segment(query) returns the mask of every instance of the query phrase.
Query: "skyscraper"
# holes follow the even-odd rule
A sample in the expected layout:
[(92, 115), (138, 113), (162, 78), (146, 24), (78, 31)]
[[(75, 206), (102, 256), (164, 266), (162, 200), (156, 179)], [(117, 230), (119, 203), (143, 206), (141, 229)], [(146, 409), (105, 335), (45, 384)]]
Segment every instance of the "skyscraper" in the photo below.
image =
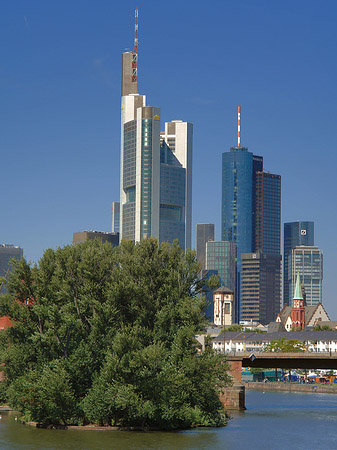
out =
[[(306, 306), (313, 306), (322, 303), (323, 264), (323, 255), (320, 249), (314, 246), (303, 246), (297, 246), (291, 250), (291, 254), (289, 255), (288, 276), (289, 291), (292, 292), (293, 299), (298, 273), (300, 276), (303, 289), (304, 287)], [(290, 304), (292, 307), (292, 302)]]
[(234, 242), (226, 241), (207, 241), (206, 244), (206, 270), (215, 270), (217, 271), (221, 281), (221, 284), (225, 286), (235, 292), (236, 286), (236, 245)]
[(191, 246), (192, 150), (192, 136), (193, 128), (192, 124), (180, 121), (175, 121), (165, 124), (165, 131), (160, 132), (160, 108), (146, 106), (145, 96), (138, 94), (137, 64), (138, 58), (138, 8), (136, 14), (136, 21), (135, 44), (133, 52), (123, 53), (122, 66), (121, 160), (120, 227), (121, 239), (139, 241), (148, 236), (156, 237), (160, 242), (178, 239), (183, 250)]
[(280, 265), (281, 259), (281, 255), (275, 254), (269, 254), (259, 251), (255, 253), (246, 253), (242, 254), (241, 291), (241, 320), (251, 320), (259, 322), (263, 324), (267, 324), (275, 320), (280, 310), (281, 302), (281, 269)]
[(111, 208), (112, 216), (112, 227), (111, 231), (114, 233), (119, 233), (120, 229), (120, 202), (113, 201), (112, 204), (112, 210)]
[[(264, 262), (269, 255), (280, 255), (281, 183), (281, 176), (263, 172), (263, 157), (254, 155), (245, 147), (241, 146), (241, 110), (239, 106), (238, 117), (238, 147), (232, 147), (229, 152), (222, 153), (222, 239), (235, 242), (237, 246), (237, 277), (236, 300), (236, 316), (240, 316), (240, 300), (242, 296), (241, 290), (243, 286), (241, 282), (242, 264), (241, 255), (260, 251), (264, 253)], [(275, 283), (279, 283), (279, 292), (280, 288), (280, 258), (271, 257), (269, 267), (275, 267)], [(279, 261), (279, 269), (275, 264), (275, 260)], [(280, 291), (275, 303), (280, 299)]]
[(265, 253), (279, 255), (281, 251), (280, 247), (281, 229), (281, 176), (267, 172), (256, 172), (256, 205), (255, 238), (255, 251), (259, 250)]
[(283, 303), (290, 305), (292, 301), (294, 293), (291, 290), (289, 286), (289, 279), (291, 279), (291, 274), (288, 273), (289, 261), (289, 257), (293, 249), (298, 246), (314, 246), (314, 222), (310, 221), (298, 221), (294, 222), (284, 223), (284, 242), (283, 265)]
[[(7, 279), (8, 274), (11, 269), (11, 259), (13, 258), (17, 260), (19, 260), (23, 255), (23, 249), (17, 246), (5, 244), (1, 244), (0, 247), (0, 277), (3, 277)], [(0, 292), (4, 293), (4, 288), (2, 287)]]
[(197, 224), (196, 229), (196, 249), (197, 259), (200, 265), (201, 271), (206, 269), (206, 243), (209, 241), (214, 241), (214, 224)]

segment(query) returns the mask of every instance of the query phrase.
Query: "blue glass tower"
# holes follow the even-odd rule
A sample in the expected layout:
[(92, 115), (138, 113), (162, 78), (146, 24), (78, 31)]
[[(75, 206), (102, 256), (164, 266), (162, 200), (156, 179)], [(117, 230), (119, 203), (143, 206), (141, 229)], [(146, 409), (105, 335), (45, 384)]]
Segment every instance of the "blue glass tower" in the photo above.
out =
[(251, 253), (255, 246), (255, 227), (256, 205), (256, 178), (257, 172), (263, 170), (263, 158), (254, 155), (245, 147), (232, 147), (229, 152), (223, 152), (222, 158), (222, 241), (233, 241), (237, 247), (237, 280), (235, 292), (235, 320), (238, 321), (240, 317), (240, 284), (241, 262), (241, 253)]

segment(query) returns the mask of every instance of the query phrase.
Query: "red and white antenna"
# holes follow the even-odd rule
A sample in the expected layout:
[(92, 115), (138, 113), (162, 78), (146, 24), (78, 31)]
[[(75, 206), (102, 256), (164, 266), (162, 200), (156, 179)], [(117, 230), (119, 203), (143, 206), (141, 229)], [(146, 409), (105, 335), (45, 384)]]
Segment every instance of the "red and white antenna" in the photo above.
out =
[(138, 5), (135, 10), (135, 29), (134, 48), (132, 54), (132, 72), (131, 81), (133, 82), (137, 82), (137, 76), (138, 56)]
[(238, 147), (240, 147), (240, 136), (241, 128), (240, 124), (241, 120), (241, 107), (239, 104), (238, 109)]

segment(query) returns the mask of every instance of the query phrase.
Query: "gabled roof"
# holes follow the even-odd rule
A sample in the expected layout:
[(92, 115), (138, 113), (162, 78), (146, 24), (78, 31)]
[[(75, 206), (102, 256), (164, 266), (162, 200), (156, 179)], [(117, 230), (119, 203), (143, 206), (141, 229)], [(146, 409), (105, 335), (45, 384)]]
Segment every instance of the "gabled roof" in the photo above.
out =
[(270, 322), (272, 323), (268, 324), (268, 331), (266, 332), (271, 333), (285, 331), (285, 329), (282, 323), (280, 322)]

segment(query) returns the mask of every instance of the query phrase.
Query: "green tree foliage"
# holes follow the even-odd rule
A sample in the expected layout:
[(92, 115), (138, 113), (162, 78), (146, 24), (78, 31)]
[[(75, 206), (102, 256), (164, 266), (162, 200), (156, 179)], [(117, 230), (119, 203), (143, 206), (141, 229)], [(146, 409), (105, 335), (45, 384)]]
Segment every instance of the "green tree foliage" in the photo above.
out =
[(277, 340), (271, 341), (271, 343), (265, 346), (265, 351), (286, 352), (301, 352), (305, 351), (305, 345), (304, 343), (297, 339), (287, 339), (284, 337)]
[(334, 329), (327, 325), (319, 325), (319, 324), (312, 329), (315, 331), (333, 331)]
[(22, 411), (26, 417), (44, 424), (93, 423), (141, 427), (154, 426), (168, 428), (223, 424), (224, 417), (218, 393), (229, 381), (224, 361), (208, 346), (203, 354), (198, 354), (194, 335), (205, 328), (204, 300), (198, 296), (199, 288), (197, 280), (198, 266), (193, 252), (183, 253), (177, 243), (158, 246), (157, 240), (147, 239), (136, 245), (126, 241), (114, 249), (97, 241), (46, 251), (37, 266), (31, 266), (23, 259), (16, 262), (7, 284), (8, 294), (1, 296), (1, 314), (8, 314), (14, 325), (0, 335), (1, 360), (4, 364), (8, 400), (12, 406)]

